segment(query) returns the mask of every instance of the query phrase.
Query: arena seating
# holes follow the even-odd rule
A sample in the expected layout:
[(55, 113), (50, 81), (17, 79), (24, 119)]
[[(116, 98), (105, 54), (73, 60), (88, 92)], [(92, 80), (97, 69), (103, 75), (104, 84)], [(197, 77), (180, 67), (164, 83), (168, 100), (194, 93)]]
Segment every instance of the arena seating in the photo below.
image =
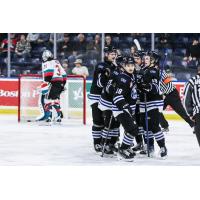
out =
[[(197, 64), (195, 61), (187, 62), (183, 61), (183, 57), (186, 55), (186, 51), (188, 47), (191, 43), (194, 37), (200, 38), (200, 34), (185, 34), (187, 33), (172, 34), (172, 40), (164, 47), (160, 44), (160, 40), (161, 34), (157, 33), (155, 36), (155, 47), (157, 51), (159, 51), (162, 56), (166, 51), (168, 54), (168, 56), (166, 64), (169, 69), (173, 72), (178, 80), (186, 80), (190, 75), (194, 73)], [(15, 58), (12, 52), (11, 61), (11, 76), (14, 77), (21, 73), (41, 73), (41, 52), (45, 49), (53, 50), (53, 44), (49, 42), (42, 46), (40, 45), (34, 45), (31, 50), (31, 54), (30, 58)], [(112, 44), (121, 50), (125, 54), (130, 54), (130, 49), (134, 44), (133, 40), (136, 38), (140, 41), (141, 47), (145, 50), (151, 50), (151, 34), (147, 33), (143, 34), (119, 34), (107, 33), (104, 35), (110, 35), (112, 39)], [(83, 65), (87, 66), (89, 70), (90, 76), (91, 78), (92, 76), (95, 65), (101, 60), (101, 51), (99, 52), (90, 50), (86, 50), (86, 52), (82, 52), (81, 57), (83, 61)], [(5, 54), (0, 53), (0, 63), (1, 73), (6, 76), (6, 71), (7, 59), (5, 58)], [(75, 57), (71, 56), (64, 58), (61, 56), (60, 52), (56, 52), (59, 60), (68, 59), (69, 63), (69, 68), (73, 68), (74, 66)], [(87, 33), (89, 34), (84, 34), (85, 36), (86, 45), (90, 43), (94, 40), (95, 33)], [(70, 34), (70, 41), (72, 46), (77, 44), (77, 34)]]

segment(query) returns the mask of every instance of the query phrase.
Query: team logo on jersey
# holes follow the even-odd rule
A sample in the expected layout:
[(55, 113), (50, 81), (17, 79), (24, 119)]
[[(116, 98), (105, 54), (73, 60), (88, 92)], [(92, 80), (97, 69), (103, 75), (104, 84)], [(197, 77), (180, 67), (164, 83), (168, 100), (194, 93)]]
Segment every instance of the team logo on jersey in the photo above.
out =
[(124, 83), (126, 83), (126, 79), (122, 78), (121, 77), (121, 81)]
[(155, 74), (157, 72), (154, 70), (150, 70), (150, 71), (151, 74)]
[(98, 65), (98, 68), (103, 69), (105, 67), (102, 65)]
[(137, 91), (135, 87), (133, 87), (131, 93), (131, 98), (133, 99), (137, 99)]

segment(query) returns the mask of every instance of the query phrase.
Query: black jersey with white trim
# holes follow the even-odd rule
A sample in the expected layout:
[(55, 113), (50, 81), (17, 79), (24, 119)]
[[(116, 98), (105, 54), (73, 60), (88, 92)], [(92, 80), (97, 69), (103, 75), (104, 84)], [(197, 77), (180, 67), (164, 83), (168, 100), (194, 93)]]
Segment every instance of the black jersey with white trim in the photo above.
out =
[[(146, 67), (144, 68), (143, 69), (143, 75), (140, 85), (141, 83), (150, 84), (151, 88), (151, 90), (147, 91), (141, 91), (140, 94), (140, 112), (145, 112), (145, 106), (147, 106), (147, 111), (158, 108), (161, 112), (164, 104), (162, 95), (160, 95), (159, 84), (159, 80), (160, 76), (159, 71), (157, 68), (153, 67)], [(146, 96), (146, 103), (145, 100), (145, 94)]]
[(106, 61), (98, 64), (97, 65), (95, 68), (94, 74), (89, 96), (88, 96), (92, 103), (98, 102), (103, 89), (106, 85), (109, 79), (109, 71), (110, 71), (116, 66), (113, 63)]
[(123, 107), (127, 104), (129, 105), (133, 112), (135, 112), (136, 103), (137, 99), (137, 91), (136, 82), (135, 78), (133, 74), (125, 73), (127, 72), (121, 72), (123, 73), (119, 74), (116, 84), (116, 91), (113, 97), (113, 101), (114, 105), (113, 110), (115, 111), (119, 110), (123, 110)]

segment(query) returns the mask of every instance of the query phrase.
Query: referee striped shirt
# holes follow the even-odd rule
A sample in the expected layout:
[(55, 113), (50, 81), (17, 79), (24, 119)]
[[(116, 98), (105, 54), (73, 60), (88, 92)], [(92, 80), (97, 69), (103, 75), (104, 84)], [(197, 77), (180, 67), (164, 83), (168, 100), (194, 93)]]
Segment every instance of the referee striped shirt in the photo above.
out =
[(175, 88), (175, 86), (173, 84), (171, 79), (167, 73), (166, 73), (163, 69), (162, 74), (160, 74), (161, 78), (160, 79), (159, 85), (161, 94), (164, 95), (166, 95), (172, 92)]
[(194, 116), (195, 114), (200, 113), (200, 74), (197, 74), (197, 75), (191, 78), (188, 82), (185, 87), (184, 94), (184, 102), (183, 102), (187, 112), (190, 116)]

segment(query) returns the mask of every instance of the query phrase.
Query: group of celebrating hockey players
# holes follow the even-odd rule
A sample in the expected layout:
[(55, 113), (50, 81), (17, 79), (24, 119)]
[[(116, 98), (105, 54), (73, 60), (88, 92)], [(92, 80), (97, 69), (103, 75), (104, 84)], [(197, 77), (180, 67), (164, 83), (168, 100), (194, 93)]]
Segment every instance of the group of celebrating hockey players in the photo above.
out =
[[(195, 126), (194, 121), (196, 121), (187, 114), (191, 110), (186, 107), (187, 111), (184, 109), (177, 91), (169, 77), (164, 70), (164, 63), (160, 64), (161, 57), (156, 51), (144, 51), (138, 50), (132, 56), (128, 55), (118, 55), (116, 49), (112, 46), (106, 46), (104, 49), (104, 62), (98, 63), (95, 69), (89, 97), (91, 103), (93, 123), (92, 128), (92, 133), (94, 146), (94, 150), (102, 156), (111, 157), (117, 155), (118, 159), (128, 161), (133, 161), (136, 154), (143, 155), (148, 155), (148, 157), (153, 157), (155, 153), (155, 149), (154, 145), (155, 141), (160, 149), (158, 156), (163, 159), (167, 157), (167, 150), (165, 140), (164, 131), (168, 131), (169, 125), (161, 112), (169, 105), (192, 127)], [(53, 58), (53, 54), (49, 51), (45, 50), (42, 55), (43, 64), (42, 62), (43, 82), (39, 88), (40, 94), (39, 100), (42, 116), (38, 117), (36, 121), (42, 121), (46, 123), (52, 123), (52, 121), (60, 123), (63, 116), (60, 105), (60, 98), (61, 92), (65, 90), (66, 77), (66, 73), (60, 64), (59, 61)], [(124, 132), (120, 142), (120, 126), (123, 126)], [(195, 131), (199, 133), (199, 129)]]
[[(164, 99), (176, 90), (161, 66), (160, 68), (160, 55), (154, 51), (138, 51), (132, 56), (126, 55), (124, 56), (118, 55), (116, 50), (113, 46), (104, 47), (104, 62), (99, 63), (96, 67), (94, 73), (93, 80), (89, 96), (91, 103), (93, 121), (92, 132), (94, 146), (94, 150), (104, 156), (112, 157), (117, 154), (119, 160), (132, 161), (136, 154), (143, 155), (154, 156), (154, 140), (160, 148), (159, 155), (163, 159), (167, 157), (167, 150), (165, 142), (165, 137), (160, 127), (160, 122), (162, 125), (163, 119), (162, 112), (164, 104)], [(186, 113), (180, 101), (177, 101), (175, 107), (177, 104), (180, 108), (177, 112), (188, 122), (191, 127), (195, 126), (193, 122)], [(120, 129), (120, 125), (122, 125), (124, 131), (121, 143), (119, 145)]]

